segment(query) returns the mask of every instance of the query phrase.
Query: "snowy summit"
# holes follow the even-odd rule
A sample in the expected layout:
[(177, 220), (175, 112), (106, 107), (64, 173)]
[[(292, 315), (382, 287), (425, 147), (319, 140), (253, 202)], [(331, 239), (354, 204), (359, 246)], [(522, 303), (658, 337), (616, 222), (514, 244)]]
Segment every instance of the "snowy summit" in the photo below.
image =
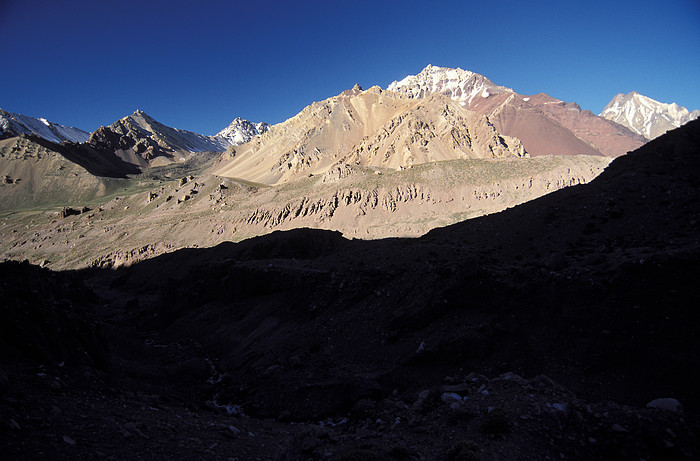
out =
[(388, 85), (387, 90), (405, 94), (412, 98), (422, 98), (429, 94), (438, 93), (460, 102), (464, 106), (469, 107), (477, 97), (482, 98), (487, 98), (492, 95), (503, 93), (513, 93), (512, 89), (497, 85), (484, 76), (470, 71), (457, 68), (450, 68), (427, 65), (418, 75), (410, 75), (399, 81), (395, 81)]
[(264, 122), (256, 123), (237, 117), (224, 129), (215, 135), (215, 137), (224, 139), (232, 145), (238, 145), (243, 144), (251, 140), (253, 137), (261, 135), (268, 131), (270, 127), (270, 125)]
[(602, 111), (600, 116), (625, 126), (635, 132), (644, 136), (648, 139), (653, 139), (692, 120), (700, 118), (700, 110), (695, 110), (691, 112), (687, 109), (674, 103), (669, 104), (660, 102), (633, 91), (627, 94), (617, 94)]

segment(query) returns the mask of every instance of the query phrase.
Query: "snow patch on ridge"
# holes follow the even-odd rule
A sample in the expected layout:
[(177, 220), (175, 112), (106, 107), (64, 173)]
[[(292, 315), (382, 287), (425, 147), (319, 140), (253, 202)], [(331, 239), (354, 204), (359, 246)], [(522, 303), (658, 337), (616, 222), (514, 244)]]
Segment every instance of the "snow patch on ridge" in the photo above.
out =
[(85, 142), (91, 134), (77, 128), (60, 125), (49, 121), (44, 118), (37, 118), (4, 111), (0, 109), (0, 130), (5, 135), (33, 134), (41, 137), (49, 141), (59, 143), (63, 141), (80, 142)]

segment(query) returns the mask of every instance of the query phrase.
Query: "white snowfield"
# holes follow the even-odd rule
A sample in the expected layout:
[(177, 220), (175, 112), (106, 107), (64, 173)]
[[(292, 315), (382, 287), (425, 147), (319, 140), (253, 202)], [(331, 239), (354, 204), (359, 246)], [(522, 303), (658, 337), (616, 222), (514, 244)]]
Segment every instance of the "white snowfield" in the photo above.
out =
[(90, 133), (77, 128), (60, 125), (49, 121), (44, 118), (37, 118), (4, 111), (0, 108), (0, 135), (5, 134), (17, 135), (22, 134), (35, 134), (47, 140), (58, 143), (63, 141), (84, 142), (88, 140)]
[(700, 110), (691, 111), (675, 103), (662, 103), (634, 91), (627, 94), (617, 94), (602, 111), (600, 116), (616, 122), (629, 128), (633, 131), (644, 136), (648, 139), (653, 139), (692, 120), (700, 117)]

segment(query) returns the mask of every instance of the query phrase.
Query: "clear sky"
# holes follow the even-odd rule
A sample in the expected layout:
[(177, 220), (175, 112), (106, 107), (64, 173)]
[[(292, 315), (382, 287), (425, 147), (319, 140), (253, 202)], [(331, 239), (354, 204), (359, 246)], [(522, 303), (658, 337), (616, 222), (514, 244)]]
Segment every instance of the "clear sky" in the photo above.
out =
[(417, 73), (428, 64), (472, 70), (522, 94), (546, 93), (599, 113), (615, 93), (636, 91), (663, 102), (675, 102), (692, 110), (700, 108), (700, 0), (490, 1), (368, 1), (360, 0), (214, 1), (0, 0), (0, 108), (91, 131), (140, 109), (168, 126), (214, 135), (238, 116), (254, 121), (282, 122), (313, 102), (331, 97), (354, 85), (386, 87), (390, 82)]

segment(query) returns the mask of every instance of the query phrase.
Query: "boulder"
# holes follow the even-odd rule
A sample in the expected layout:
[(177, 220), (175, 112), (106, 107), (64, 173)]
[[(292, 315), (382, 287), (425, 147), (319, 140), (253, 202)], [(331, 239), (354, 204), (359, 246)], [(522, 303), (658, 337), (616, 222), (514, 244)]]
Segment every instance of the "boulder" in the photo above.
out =
[(653, 408), (667, 411), (675, 413), (683, 413), (682, 405), (675, 399), (671, 398), (658, 398), (647, 403), (646, 408)]

